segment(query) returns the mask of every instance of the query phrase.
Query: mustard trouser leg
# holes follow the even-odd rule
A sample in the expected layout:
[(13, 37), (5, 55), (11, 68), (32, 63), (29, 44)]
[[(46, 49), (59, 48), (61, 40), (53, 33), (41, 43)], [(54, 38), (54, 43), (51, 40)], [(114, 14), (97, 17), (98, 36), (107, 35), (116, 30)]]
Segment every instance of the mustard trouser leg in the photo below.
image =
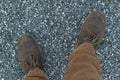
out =
[(85, 43), (82, 44), (75, 49), (71, 55), (70, 53), (69, 62), (64, 76), (64, 80), (100, 80), (100, 65), (99, 60), (96, 54), (95, 53), (93, 45), (90, 43), (85, 42)]
[(26, 77), (22, 79), (24, 80), (48, 80), (48, 79), (44, 71), (38, 68), (36, 68), (34, 69), (29, 71), (29, 73), (25, 76)]

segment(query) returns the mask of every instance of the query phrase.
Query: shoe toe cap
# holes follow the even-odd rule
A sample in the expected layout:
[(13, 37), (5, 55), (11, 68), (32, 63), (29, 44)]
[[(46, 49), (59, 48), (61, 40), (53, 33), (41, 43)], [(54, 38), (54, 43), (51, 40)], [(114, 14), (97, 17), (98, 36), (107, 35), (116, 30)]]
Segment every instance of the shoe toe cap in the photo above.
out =
[(91, 13), (91, 18), (92, 16), (91, 21), (94, 21), (92, 22), (96, 25), (100, 25), (101, 26), (105, 24), (105, 16), (102, 12), (96, 11), (95, 12), (94, 11), (92, 15)]
[(34, 42), (34, 41), (33, 37), (29, 34), (25, 34), (24, 36), (23, 34), (18, 42), (19, 45), (25, 45), (23, 44)]

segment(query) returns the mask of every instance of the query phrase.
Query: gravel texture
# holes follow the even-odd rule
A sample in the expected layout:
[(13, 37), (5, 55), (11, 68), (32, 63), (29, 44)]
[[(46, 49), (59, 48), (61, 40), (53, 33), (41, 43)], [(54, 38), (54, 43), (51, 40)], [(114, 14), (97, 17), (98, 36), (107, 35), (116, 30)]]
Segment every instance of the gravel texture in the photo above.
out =
[(21, 35), (25, 33), (29, 33), (33, 34), (36, 38), (42, 50), (42, 60), (44, 63), (45, 69), (48, 76), (50, 80), (62, 80), (63, 76), (68, 60), (69, 53), (74, 49), (77, 41), (77, 37), (79, 34), (81, 27), (82, 24), (90, 13), (96, 10), (100, 10), (106, 14), (106, 34), (103, 41), (100, 46), (98, 50), (96, 51), (98, 56), (100, 59), (102, 70), (102, 74), (101, 76), (102, 80), (120, 80), (120, 0), (0, 0), (0, 80), (21, 80), (24, 75), (24, 74), (21, 69), (18, 62), (16, 52), (17, 54), (17, 50), (16, 48), (18, 40)]

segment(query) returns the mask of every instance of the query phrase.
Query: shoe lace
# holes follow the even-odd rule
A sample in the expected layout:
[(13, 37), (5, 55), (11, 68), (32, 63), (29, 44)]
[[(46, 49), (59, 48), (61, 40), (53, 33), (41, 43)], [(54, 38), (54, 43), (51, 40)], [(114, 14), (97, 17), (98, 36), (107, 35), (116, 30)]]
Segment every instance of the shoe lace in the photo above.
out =
[(35, 58), (33, 54), (31, 52), (30, 54), (30, 58), (31, 62), (30, 60), (31, 64), (31, 67), (34, 68), (36, 67), (39, 62), (35, 60)]
[[(100, 33), (96, 35), (86, 27), (85, 27), (82, 29), (86, 31), (88, 35), (92, 36), (92, 38), (84, 38), (84, 41), (91, 43), (94, 45), (98, 44), (99, 43), (99, 39), (101, 39), (101, 33)], [(95, 26), (92, 24), (91, 24), (91, 25)]]
[[(43, 71), (43, 66), (40, 60), (38, 59), (36, 59), (36, 58), (31, 51), (29, 51), (30, 57), (30, 64), (28, 61), (27, 64), (30, 65), (32, 69), (37, 68), (35, 67), (42, 69)], [(35, 53), (34, 52), (34, 54), (35, 54)], [(38, 56), (37, 55), (37, 57), (38, 57)]]

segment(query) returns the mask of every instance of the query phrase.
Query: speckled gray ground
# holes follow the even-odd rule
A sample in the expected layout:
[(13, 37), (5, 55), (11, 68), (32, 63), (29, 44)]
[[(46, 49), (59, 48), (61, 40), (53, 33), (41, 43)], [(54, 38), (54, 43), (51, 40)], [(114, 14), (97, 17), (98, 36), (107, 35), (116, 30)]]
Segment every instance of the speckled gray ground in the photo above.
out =
[(22, 34), (26, 33), (30, 33), (36, 36), (36, 38), (38, 42), (42, 49), (42, 60), (43, 60), (46, 72), (49, 77), (50, 80), (62, 80), (68, 59), (69, 53), (71, 51), (75, 48), (76, 42), (76, 38), (79, 34), (82, 23), (84, 22), (86, 18), (92, 11), (99, 10), (103, 11), (106, 15), (106, 26), (107, 28), (105, 37), (101, 45), (97, 51), (97, 55), (99, 56), (102, 68), (102, 80), (120, 80), (120, 0), (0, 0), (0, 80), (21, 80), (24, 74), (23, 73), (19, 65), (16, 54), (17, 52), (16, 48), (18, 39)]

